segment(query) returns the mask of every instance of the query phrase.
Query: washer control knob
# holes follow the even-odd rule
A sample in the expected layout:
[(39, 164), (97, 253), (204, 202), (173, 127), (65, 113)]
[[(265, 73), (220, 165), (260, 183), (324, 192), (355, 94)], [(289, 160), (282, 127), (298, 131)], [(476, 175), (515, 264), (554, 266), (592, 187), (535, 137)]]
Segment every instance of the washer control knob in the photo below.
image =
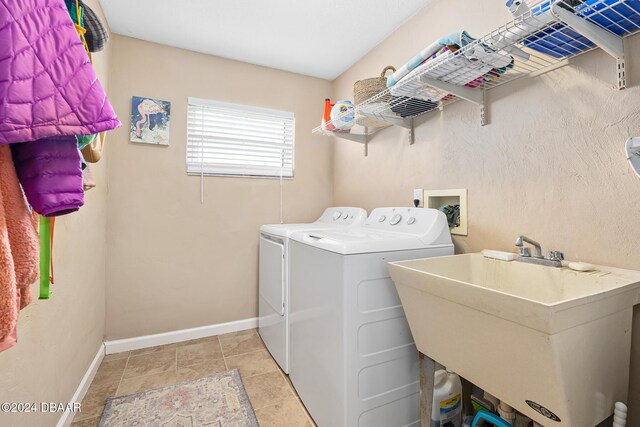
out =
[(400, 214), (396, 214), (391, 217), (390, 222), (391, 225), (396, 225), (401, 221), (402, 217)]
[(386, 220), (386, 216), (382, 215), (380, 217), (379, 215), (378, 222), (380, 222), (381, 223), (385, 221)]
[(415, 217), (411, 217), (407, 220), (407, 224), (410, 225), (414, 224), (416, 220)]
[(349, 216), (349, 214), (348, 213), (344, 213), (342, 217), (343, 219), (347, 219)]
[(333, 213), (333, 219), (334, 221), (340, 219), (342, 214), (341, 212), (337, 211)]

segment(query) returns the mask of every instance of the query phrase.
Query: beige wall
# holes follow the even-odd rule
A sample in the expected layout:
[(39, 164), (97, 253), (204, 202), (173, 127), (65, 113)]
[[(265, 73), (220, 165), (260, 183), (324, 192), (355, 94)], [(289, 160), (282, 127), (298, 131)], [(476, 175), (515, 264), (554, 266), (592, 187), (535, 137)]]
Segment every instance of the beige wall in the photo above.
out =
[[(54, 251), (55, 273), (55, 283), (52, 297), (48, 300), (36, 300), (21, 313), (18, 329), (18, 345), (0, 354), (0, 402), (69, 402), (102, 343), (105, 325), (106, 247), (106, 209), (107, 187), (106, 181), (107, 159), (103, 159), (92, 169), (97, 186), (86, 194), (85, 205), (79, 212), (58, 218), (56, 222)], [(49, 427), (55, 425), (61, 414), (8, 414), (0, 413), (0, 426), (10, 426)], [(108, 49), (93, 56), (95, 66), (101, 82), (106, 88), (108, 82), (107, 73), (110, 54)], [(96, 0), (84, 0), (100, 15), (101, 10)], [(33, 288), (34, 295), (38, 296), (38, 283)]]
[(264, 179), (204, 177), (204, 204), (200, 204), (200, 177), (186, 175), (185, 169), (187, 100), (188, 96), (290, 111), (296, 114), (295, 179), (283, 183), (284, 222), (308, 221), (315, 219), (332, 200), (332, 141), (310, 134), (310, 129), (320, 122), (323, 99), (330, 94), (331, 82), (228, 60), (115, 35), (111, 72), (111, 100), (128, 127), (132, 94), (171, 101), (170, 145), (166, 147), (129, 143), (128, 129), (124, 127), (112, 135), (109, 146), (107, 339), (124, 338), (251, 318), (257, 315), (257, 275), (258, 231), (260, 224), (280, 221), (280, 188), (278, 180)]
[[(354, 204), (369, 209), (379, 205), (411, 205), (412, 188), (438, 189), (468, 188), (469, 237), (454, 237), (457, 252), (471, 252), (489, 248), (513, 251), (516, 235), (525, 234), (541, 242), (544, 249), (562, 249), (568, 258), (636, 269), (640, 260), (640, 181), (632, 172), (624, 156), (623, 143), (629, 137), (640, 133), (640, 37), (627, 40), (627, 75), (630, 88), (622, 92), (614, 91), (615, 61), (599, 50), (576, 58), (570, 65), (535, 78), (521, 79), (489, 92), (489, 126), (479, 127), (478, 107), (463, 101), (444, 108), (444, 112), (433, 112), (416, 130), (415, 146), (408, 146), (405, 131), (395, 128), (382, 131), (369, 143), (369, 156), (364, 158), (362, 146), (348, 141), (336, 141), (334, 165), (334, 204)], [(352, 85), (358, 79), (374, 76), (387, 64), (399, 66), (438, 37), (464, 28), (478, 38), (510, 18), (501, 3), (494, 0), (469, 1), (457, 0), (436, 0), (335, 81), (334, 98), (353, 98)], [(640, 348), (634, 350), (634, 373), (631, 387), (636, 418), (640, 421)], [(640, 316), (636, 316), (634, 332), (640, 344)]]

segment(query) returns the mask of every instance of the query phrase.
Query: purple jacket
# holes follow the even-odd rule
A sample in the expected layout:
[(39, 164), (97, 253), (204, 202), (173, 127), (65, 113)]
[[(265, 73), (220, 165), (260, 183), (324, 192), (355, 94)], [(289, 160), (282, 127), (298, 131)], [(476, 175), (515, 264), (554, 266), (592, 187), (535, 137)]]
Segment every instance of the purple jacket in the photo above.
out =
[(0, 144), (30, 141), (57, 135), (87, 135), (117, 128), (120, 124), (91, 64), (73, 24), (63, 0), (0, 0)]
[(77, 147), (77, 142), (75, 136), (59, 136), (11, 145), (14, 163), (18, 178), (28, 201), (36, 212), (44, 216), (55, 216), (67, 214), (78, 210), (84, 203), (84, 196), (80, 154)]

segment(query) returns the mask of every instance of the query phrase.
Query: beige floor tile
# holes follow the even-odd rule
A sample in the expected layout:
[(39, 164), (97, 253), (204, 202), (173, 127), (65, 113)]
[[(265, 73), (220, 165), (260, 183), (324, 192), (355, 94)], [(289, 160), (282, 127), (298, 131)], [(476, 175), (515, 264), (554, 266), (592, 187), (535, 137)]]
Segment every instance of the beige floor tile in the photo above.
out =
[(228, 370), (226, 365), (224, 359), (213, 359), (206, 362), (191, 365), (184, 367), (178, 367), (177, 371), (177, 375), (180, 382), (184, 381), (188, 381), (212, 375), (217, 373), (224, 372)]
[(225, 357), (225, 360), (229, 369), (239, 368), (238, 369), (241, 375), (244, 378), (269, 372), (278, 371), (279, 368), (267, 350), (261, 350), (236, 356)]
[(258, 334), (254, 331), (251, 333), (236, 335), (220, 335), (220, 341), (223, 353), (225, 357), (243, 354), (265, 349), (264, 345)]
[(220, 338), (225, 339), (238, 336), (245, 335), (250, 335), (258, 333), (257, 329), (253, 328), (251, 329), (250, 329), (239, 331), (219, 335)]
[(208, 337), (207, 337), (196, 339), (185, 341), (176, 344), (180, 347), (181, 346), (188, 346), (190, 345), (203, 343), (210, 342), (219, 342), (219, 340), (218, 336), (210, 336)]
[(98, 423), (99, 423), (100, 417), (95, 417), (93, 418), (76, 421), (74, 416), (74, 420), (71, 424), (71, 427), (97, 427)]
[(294, 396), (293, 392), (279, 371), (243, 378), (243, 382), (251, 403), (255, 410), (269, 406), (290, 398)]
[(166, 387), (184, 381), (179, 379), (175, 370), (143, 376), (139, 376), (127, 379), (123, 379), (118, 388), (116, 395), (119, 396), (131, 394), (143, 391), (152, 390), (152, 389)]
[(118, 388), (118, 382), (114, 382), (114, 383), (103, 385), (92, 384), (86, 394), (81, 403), (81, 412), (75, 414), (74, 421), (80, 421), (92, 418), (98, 417), (101, 415), (104, 408), (105, 400), (109, 397), (114, 396)]
[(96, 424), (103, 410), (106, 398), (113, 395), (124, 395), (168, 386), (236, 368), (240, 371), (245, 387), (262, 426), (315, 426), (305, 411), (290, 383), (266, 350), (255, 329), (223, 335), (203, 338), (180, 343), (106, 356), (83, 402), (82, 411), (74, 419), (74, 427), (88, 427)]
[(131, 351), (131, 356), (135, 356), (144, 354), (155, 353), (168, 350), (174, 350), (177, 348), (177, 344), (173, 343), (175, 344), (170, 344), (151, 347), (135, 350)]
[(256, 414), (260, 427), (313, 427), (304, 409), (297, 398), (293, 397), (278, 403), (256, 410)]
[(194, 342), (187, 345), (182, 345), (177, 348), (177, 353), (178, 367), (182, 367), (197, 364), (208, 362), (212, 360), (223, 358), (219, 342), (217, 337), (214, 339), (210, 338), (204, 341)]
[(168, 350), (134, 356), (129, 357), (126, 368), (124, 371), (123, 379), (127, 379), (139, 376), (156, 374), (170, 371), (175, 372), (176, 366), (176, 349)]
[(117, 360), (126, 359), (129, 357), (130, 353), (131, 352), (127, 351), (125, 352), (117, 353), (106, 355), (104, 356), (103, 361), (104, 362)]
[(121, 379), (128, 359), (124, 358), (123, 359), (111, 360), (103, 361), (97, 371), (92, 383), (92, 385), (111, 384), (109, 383), (119, 382)]

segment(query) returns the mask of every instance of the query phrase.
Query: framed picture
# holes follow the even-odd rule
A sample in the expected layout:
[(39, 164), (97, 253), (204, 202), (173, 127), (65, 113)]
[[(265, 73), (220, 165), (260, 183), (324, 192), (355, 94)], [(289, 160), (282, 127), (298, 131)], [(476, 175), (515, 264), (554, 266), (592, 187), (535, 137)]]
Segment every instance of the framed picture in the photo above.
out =
[(142, 97), (132, 96), (131, 120), (130, 139), (133, 142), (160, 145), (169, 145), (170, 115), (170, 102)]

